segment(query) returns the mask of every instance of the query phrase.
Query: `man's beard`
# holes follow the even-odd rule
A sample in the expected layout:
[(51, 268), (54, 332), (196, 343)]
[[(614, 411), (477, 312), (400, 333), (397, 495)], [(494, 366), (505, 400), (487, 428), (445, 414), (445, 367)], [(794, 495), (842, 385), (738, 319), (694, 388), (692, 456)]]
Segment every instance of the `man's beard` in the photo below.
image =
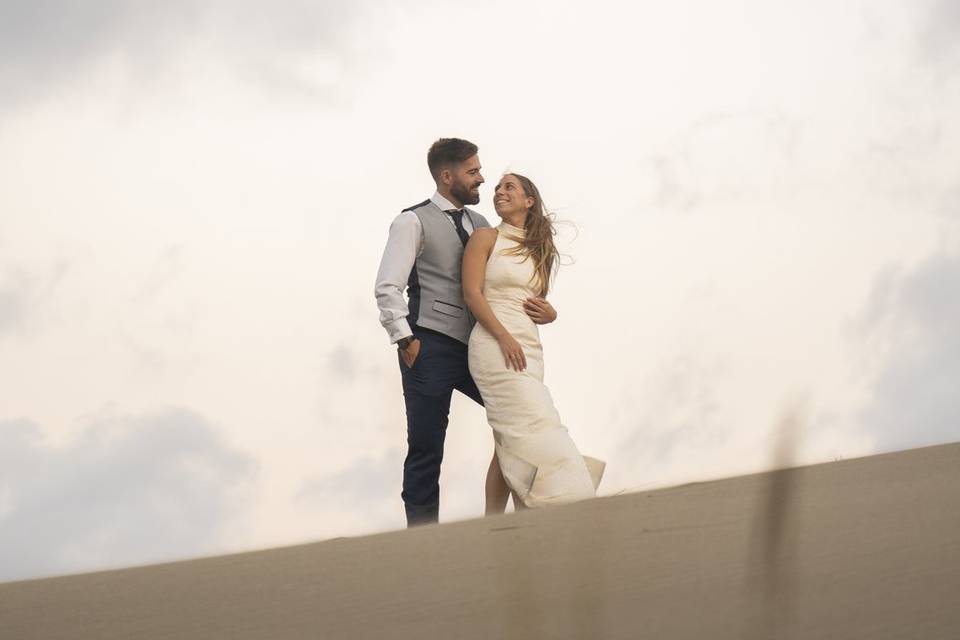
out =
[(450, 187), (451, 194), (459, 200), (463, 205), (472, 204), (477, 204), (479, 201), (479, 193), (471, 193), (470, 189), (464, 184), (457, 182)]

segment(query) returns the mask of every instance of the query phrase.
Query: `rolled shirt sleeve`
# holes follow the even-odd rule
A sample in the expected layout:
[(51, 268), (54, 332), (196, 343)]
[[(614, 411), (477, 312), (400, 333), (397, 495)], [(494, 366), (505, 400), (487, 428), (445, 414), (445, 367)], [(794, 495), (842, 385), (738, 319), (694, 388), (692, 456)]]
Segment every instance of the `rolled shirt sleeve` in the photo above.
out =
[(391, 343), (395, 343), (399, 340), (412, 334), (407, 318), (409, 310), (404, 294), (411, 271), (423, 245), (422, 226), (416, 214), (411, 211), (406, 211), (397, 216), (390, 226), (388, 239), (382, 257), (376, 280), (375, 295), (380, 313), (380, 322), (387, 332)]

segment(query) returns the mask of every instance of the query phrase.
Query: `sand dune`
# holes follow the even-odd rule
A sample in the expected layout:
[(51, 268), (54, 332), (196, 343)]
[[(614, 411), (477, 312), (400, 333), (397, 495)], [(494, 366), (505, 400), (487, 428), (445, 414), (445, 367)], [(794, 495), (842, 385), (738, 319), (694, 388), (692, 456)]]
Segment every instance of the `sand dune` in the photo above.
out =
[(570, 506), (349, 539), (153, 566), (0, 585), (0, 638), (7, 640), (47, 639), (291, 638), (577, 638), (859, 638), (960, 639), (960, 443), (878, 456), (594, 500)]

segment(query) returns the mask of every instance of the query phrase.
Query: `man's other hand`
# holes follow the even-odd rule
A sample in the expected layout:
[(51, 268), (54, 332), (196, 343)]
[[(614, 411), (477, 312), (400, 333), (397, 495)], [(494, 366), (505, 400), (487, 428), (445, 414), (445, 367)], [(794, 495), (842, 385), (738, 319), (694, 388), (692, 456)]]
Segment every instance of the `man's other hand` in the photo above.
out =
[(534, 323), (542, 325), (555, 321), (557, 317), (557, 313), (553, 306), (545, 299), (541, 297), (534, 297), (525, 299), (523, 306), (525, 313), (532, 319)]

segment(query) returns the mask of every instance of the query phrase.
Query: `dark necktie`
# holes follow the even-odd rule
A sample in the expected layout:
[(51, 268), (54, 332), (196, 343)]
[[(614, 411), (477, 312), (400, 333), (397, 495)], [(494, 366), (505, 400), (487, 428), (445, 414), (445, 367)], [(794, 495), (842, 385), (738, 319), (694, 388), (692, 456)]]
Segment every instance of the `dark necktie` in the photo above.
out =
[(462, 223), (462, 219), (465, 211), (461, 209), (452, 209), (444, 211), (452, 217), (456, 231), (463, 245), (466, 246), (469, 236)]

